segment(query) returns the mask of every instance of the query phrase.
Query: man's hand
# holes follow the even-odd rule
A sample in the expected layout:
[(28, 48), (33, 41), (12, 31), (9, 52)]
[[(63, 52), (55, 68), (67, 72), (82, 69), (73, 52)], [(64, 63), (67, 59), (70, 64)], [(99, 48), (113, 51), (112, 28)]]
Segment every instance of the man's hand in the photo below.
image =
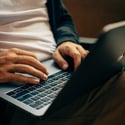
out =
[[(46, 69), (39, 61), (35, 56), (33, 53), (19, 49), (13, 48), (8, 50), (0, 49), (0, 83), (10, 82), (10, 81), (14, 82), (18, 82), (25, 83), (35, 84), (39, 83), (39, 79), (47, 80), (46, 79), (48, 74)], [(25, 75), (23, 75), (20, 73), (29, 74), (35, 77), (33, 77)]]
[(71, 57), (73, 60), (74, 66), (74, 70), (80, 65), (81, 61), (81, 60), (85, 58), (89, 51), (84, 49), (82, 46), (71, 42), (65, 42), (63, 43), (57, 47), (57, 48), (53, 54), (53, 57), (56, 62), (59, 66), (60, 67), (64, 70), (68, 69), (69, 68), (69, 64), (68, 63), (65, 59), (64, 57), (67, 56)]

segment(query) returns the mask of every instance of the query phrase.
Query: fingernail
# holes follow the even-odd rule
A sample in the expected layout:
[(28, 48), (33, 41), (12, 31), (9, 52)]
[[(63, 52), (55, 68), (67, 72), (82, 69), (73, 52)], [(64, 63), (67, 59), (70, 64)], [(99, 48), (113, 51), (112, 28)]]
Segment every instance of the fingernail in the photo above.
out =
[(87, 49), (86, 51), (87, 55), (89, 52)]
[(69, 67), (67, 66), (69, 65), (65, 64), (62, 66), (63, 70), (65, 70)]
[(37, 79), (32, 80), (34, 81), (34, 84), (39, 84), (41, 82), (39, 81), (41, 80)]
[(47, 70), (46, 72), (47, 76), (49, 73)]
[(43, 76), (43, 80), (47, 80), (48, 77), (45, 73)]

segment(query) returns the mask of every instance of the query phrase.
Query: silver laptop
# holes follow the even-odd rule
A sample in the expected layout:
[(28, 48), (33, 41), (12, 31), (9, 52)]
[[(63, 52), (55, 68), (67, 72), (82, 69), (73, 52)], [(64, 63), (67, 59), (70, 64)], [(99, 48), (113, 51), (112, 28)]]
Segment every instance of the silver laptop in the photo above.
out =
[(83, 60), (81, 64), (76, 71), (71, 73), (72, 72), (63, 71), (56, 66), (54, 61), (51, 59), (45, 61), (44, 64), (48, 69), (49, 73), (49, 77), (47, 81), (43, 81), (38, 85), (25, 85), (21, 83), (19, 84), (13, 83), (9, 83), (1, 85), (0, 86), (0, 98), (5, 100), (31, 114), (37, 116), (45, 116), (52, 113), (57, 110), (74, 101), (87, 93), (96, 87), (101, 86), (103, 85), (105, 81), (109, 79), (110, 77), (116, 73), (121, 71), (124, 70), (125, 60), (125, 25), (119, 26), (119, 25), (114, 28), (110, 28), (110, 26), (103, 28), (106, 29), (106, 30), (100, 34), (94, 48), (92, 49), (88, 55), (85, 60)]

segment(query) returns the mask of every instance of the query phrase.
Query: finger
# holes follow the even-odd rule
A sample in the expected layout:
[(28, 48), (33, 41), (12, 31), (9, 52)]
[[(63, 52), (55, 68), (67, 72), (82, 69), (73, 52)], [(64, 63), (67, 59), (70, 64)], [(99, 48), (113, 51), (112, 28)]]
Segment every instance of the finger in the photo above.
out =
[(0, 83), (4, 83), (9, 81), (8, 78), (8, 74), (5, 70), (4, 72), (3, 69), (0, 69)]
[(8, 77), (8, 81), (15, 82), (23, 83), (34, 84), (39, 84), (40, 80), (36, 78), (30, 77), (27, 76), (27, 77), (20, 74), (15, 74), (9, 73)]
[(0, 48), (0, 52), (5, 52), (9, 49), (4, 49)]
[(77, 49), (80, 53), (83, 60), (85, 57), (86, 57), (89, 52), (89, 51), (83, 48), (83, 47), (79, 45), (78, 44)]
[(75, 69), (80, 65), (81, 61), (81, 56), (80, 52), (75, 48), (77, 47), (74, 47), (70, 46), (72, 47), (69, 46), (61, 50), (60, 51), (61, 54), (64, 55), (70, 56), (73, 60), (74, 64), (74, 69)]
[(35, 68), (28, 65), (18, 64), (14, 64), (13, 66), (12, 64), (10, 68), (9, 66), (9, 70), (8, 68), (9, 72), (14, 72), (28, 74), (32, 75), (39, 78), (43, 80), (47, 80), (47, 75), (41, 71), (36, 69)]
[(16, 48), (13, 48), (8, 51), (14, 52), (18, 55), (22, 55), (31, 56), (37, 59), (37, 58), (34, 53), (24, 50)]
[(14, 56), (15, 63), (22, 64), (30, 65), (31, 66), (45, 73), (46, 74), (48, 74), (48, 72), (45, 66), (40, 62), (36, 59), (32, 57), (28, 56), (16, 56), (15, 58)]
[(0, 52), (0, 57), (5, 56), (6, 56), (10, 53), (8, 53), (8, 49), (2, 49), (1, 47)]
[(27, 83), (33, 84), (37, 84), (41, 81), (37, 78), (30, 77), (26, 77), (20, 74), (17, 74), (4, 72), (1, 76), (3, 77), (0, 77), (0, 83), (3, 83), (1, 84), (8, 82), (14, 82)]
[(81, 55), (78, 51), (74, 51), (73, 55), (72, 53), (71, 56), (73, 58), (74, 64), (74, 69), (76, 70), (79, 65), (80, 65), (81, 61)]
[(66, 70), (68, 67), (68, 63), (67, 62), (62, 56), (59, 52), (60, 51), (55, 51), (53, 54), (53, 58), (55, 61), (59, 66), (61, 68), (64, 70)]
[(1, 59), (0, 64), (4, 64), (9, 63), (11, 66), (12, 63), (19, 64), (24, 64), (29, 65), (39, 70), (40, 70), (46, 74), (48, 74), (46, 67), (36, 59), (32, 57), (28, 56), (14, 56), (10, 55), (10, 56), (5, 57), (7, 56), (3, 57), (5, 56), (1, 57), (0, 56), (0, 61)]

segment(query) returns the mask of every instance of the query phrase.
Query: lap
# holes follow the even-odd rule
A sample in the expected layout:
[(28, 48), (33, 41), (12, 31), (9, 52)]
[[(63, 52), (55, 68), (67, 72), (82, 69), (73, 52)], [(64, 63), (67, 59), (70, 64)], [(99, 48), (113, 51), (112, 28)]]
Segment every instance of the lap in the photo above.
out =
[[(121, 73), (123, 74), (118, 74), (113, 77), (108, 81), (101, 87), (95, 89), (87, 94), (83, 97), (79, 98), (74, 104), (74, 106), (70, 106), (63, 110), (65, 111), (63, 112), (67, 111), (72, 110), (71, 114), (65, 113), (65, 117), (60, 117), (61, 119), (61, 123), (59, 118), (56, 122), (56, 117), (54, 117), (54, 114), (48, 123), (48, 125), (59, 125), (57, 124), (64, 125), (124, 125), (125, 123), (125, 72)], [(41, 125), (40, 121), (38, 125)], [(66, 116), (70, 116), (66, 118), (65, 118)], [(44, 124), (47, 125), (47, 122)], [(69, 108), (69, 110), (68, 109)]]
[(94, 90), (85, 95), (86, 96), (81, 97), (73, 103), (68, 105), (62, 109), (61, 109), (57, 112), (55, 112), (51, 115), (43, 119), (41, 118), (33, 117), (19, 110), (17, 111), (15, 111), (15, 116), (14, 114), (13, 118), (11, 122), (11, 125), (58, 125), (87, 125), (85, 124), (92, 125), (124, 125), (125, 123), (125, 72), (121, 73), (123, 74), (118, 74), (113, 77), (105, 83), (102, 87), (94, 89)]

